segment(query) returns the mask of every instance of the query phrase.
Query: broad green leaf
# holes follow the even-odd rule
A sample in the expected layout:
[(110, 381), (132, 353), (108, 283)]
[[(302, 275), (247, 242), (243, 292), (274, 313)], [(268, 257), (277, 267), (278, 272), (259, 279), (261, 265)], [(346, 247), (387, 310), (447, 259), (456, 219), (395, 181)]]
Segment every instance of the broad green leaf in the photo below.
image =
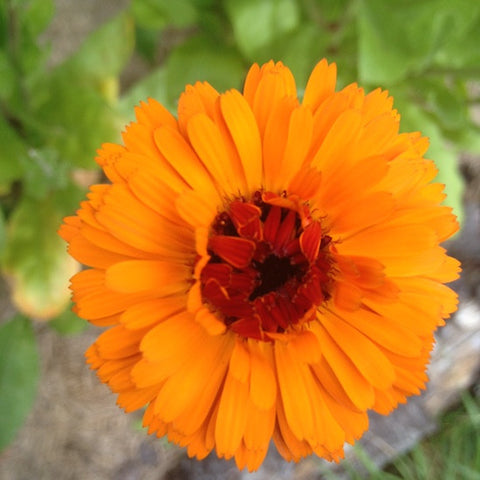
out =
[(74, 312), (72, 312), (71, 308), (68, 308), (58, 316), (49, 322), (49, 326), (61, 334), (65, 335), (76, 334), (83, 332), (88, 326), (88, 322), (84, 320), (79, 318)]
[(7, 7), (8, 7), (7, 3), (4, 1), (0, 3), (0, 48), (5, 48), (6, 45), (9, 39), (8, 32), (8, 26), (9, 16)]
[(78, 51), (60, 67), (85, 77), (89, 77), (101, 82), (106, 78), (118, 76), (121, 72), (132, 54), (134, 45), (134, 25), (131, 16), (124, 12), (101, 26), (98, 30), (89, 35)]
[(279, 37), (295, 29), (300, 24), (300, 12), (298, 3), (293, 0), (226, 0), (225, 7), (233, 27), (234, 35), (239, 48), (248, 60), (262, 62), (269, 60), (271, 56), (269, 48)]
[(121, 127), (119, 116), (114, 107), (105, 99), (105, 95), (99, 91), (99, 85), (93, 86), (88, 79), (79, 74), (75, 76), (74, 71), (56, 71), (51, 77), (46, 77), (44, 83), (38, 87), (38, 101), (42, 102), (36, 108), (35, 115), (43, 120), (42, 130), (35, 132), (39, 137), (39, 143), (45, 142), (45, 147), (56, 152), (61, 158), (72, 166), (92, 169), (96, 166), (94, 160), (97, 150), (103, 142), (119, 140)]
[(151, 64), (155, 63), (156, 59), (159, 42), (160, 34), (158, 30), (146, 29), (137, 25), (135, 31), (135, 40), (136, 38), (135, 47), (137, 52)]
[(453, 211), (461, 224), (463, 217), (462, 199), (464, 187), (464, 183), (458, 168), (458, 154), (456, 150), (446, 142), (439, 127), (426, 112), (412, 102), (404, 101), (398, 94), (395, 98), (395, 106), (402, 113), (401, 126), (402, 131), (419, 131), (425, 136), (429, 137), (430, 145), (425, 157), (434, 161), (439, 171), (435, 181), (444, 184), (447, 197), (444, 203), (453, 208)]
[(153, 98), (165, 106), (170, 106), (168, 100), (166, 82), (166, 73), (165, 68), (161, 67), (142, 79), (138, 82), (120, 98), (118, 106), (120, 113), (125, 117), (125, 123), (128, 121), (133, 121), (135, 118), (134, 111), (134, 107), (138, 105), (142, 101), (146, 101), (149, 97)]
[(60, 158), (74, 166), (85, 168), (95, 168), (94, 158), (96, 151), (103, 142), (119, 140), (122, 125), (115, 107), (118, 90), (118, 75), (130, 56), (133, 46), (133, 23), (128, 15), (122, 13), (90, 35), (76, 54), (36, 84), (33, 107), (36, 118), (42, 118), (42, 126), (34, 125), (31, 131), (37, 138), (38, 144), (46, 143), (46, 147), (58, 153)]
[(23, 28), (34, 38), (42, 32), (49, 24), (55, 12), (55, 6), (53, 0), (26, 0), (21, 3), (21, 9), (19, 9), (21, 23)]
[(18, 316), (0, 326), (0, 417), (1, 421), (0, 436), (0, 451), (12, 442), (16, 434), (24, 422), (34, 402), (36, 394), (39, 374), (39, 364), (37, 347), (31, 322), (22, 316)]
[(307, 14), (310, 19), (322, 23), (327, 22), (325, 23), (335, 24), (338, 22), (342, 22), (344, 16), (353, 0), (316, 0), (305, 2), (307, 9)]
[(79, 270), (79, 264), (67, 253), (65, 244), (56, 232), (61, 222), (62, 210), (56, 205), (54, 195), (41, 201), (25, 198), (18, 204), (10, 219), (7, 232), (7, 243), (3, 260), (4, 271), (9, 279), (12, 287), (12, 299), (17, 308), (23, 313), (33, 318), (46, 320), (56, 316), (63, 312), (69, 302), (70, 294), (68, 287), (69, 279)]
[(11, 62), (11, 60), (7, 54), (6, 50), (0, 50), (0, 101), (8, 102), (16, 91), (16, 77), (14, 68)]
[[(467, 106), (465, 89), (460, 84), (456, 85), (447, 82), (442, 78), (429, 81), (424, 88), (427, 105), (427, 107), (437, 119), (440, 126), (444, 129), (452, 131), (457, 130), (463, 130), (468, 127), (470, 116)], [(420, 85), (424, 84), (421, 81)]]
[[(59, 189), (51, 193), (51, 198), (46, 200), (52, 204), (52, 211), (56, 211), (60, 219), (67, 215), (71, 215), (77, 209), (80, 202), (85, 199), (86, 190), (91, 183), (97, 182), (96, 175), (93, 181), (88, 180), (89, 175), (88, 174), (89, 171), (86, 170), (82, 172), (76, 171), (70, 171), (72, 179), (63, 189)], [(81, 177), (83, 172), (83, 178), (79, 178), (79, 172)]]
[(0, 186), (7, 185), (11, 182), (20, 178), (23, 172), (22, 164), (28, 156), (27, 147), (13, 128), (8, 123), (4, 117), (0, 114)]
[(273, 50), (275, 54), (275, 59), (283, 61), (291, 70), (295, 78), (298, 89), (304, 89), (309, 76), (315, 65), (326, 55), (329, 42), (329, 36), (327, 32), (310, 23), (303, 23), (300, 28), (280, 39), (276, 44)]
[(460, 151), (464, 151), (476, 155), (480, 155), (480, 129), (476, 124), (470, 123), (466, 128), (454, 133), (450, 138), (455, 144)]
[(193, 84), (197, 81), (207, 81), (219, 91), (223, 91), (235, 87), (240, 87), (245, 73), (245, 69), (242, 61), (236, 50), (225, 46), (216, 44), (204, 36), (197, 36), (191, 38), (173, 51), (167, 61), (165, 77), (169, 108), (174, 110), (179, 96), (187, 84)]
[(178, 27), (186, 27), (195, 23), (197, 16), (197, 12), (191, 0), (143, 0), (132, 2), (132, 11), (136, 22), (142, 27), (152, 29), (161, 29), (168, 25)]
[(470, 72), (480, 76), (480, 2), (468, 0), (457, 0), (454, 2), (448, 2), (448, 7), (445, 7), (444, 32), (444, 38), (441, 46), (434, 57), (434, 62), (436, 66), (445, 68), (449, 73), (455, 70), (461, 71), (465, 69), (467, 74)]
[(406, 77), (408, 73), (421, 71), (430, 64), (443, 32), (443, 15), (433, 15), (435, 4), (442, 9), (443, 0), (424, 0), (401, 2), (386, 2), (382, 0), (361, 0), (359, 6), (359, 54), (358, 58), (360, 82), (370, 84), (389, 84), (394, 83)]
[(60, 188), (65, 188), (69, 182), (70, 168), (69, 164), (62, 158), (58, 154), (57, 150), (47, 149), (38, 149), (30, 148), (28, 152), (28, 156), (23, 162), (24, 173), (22, 179), (23, 193), (29, 196), (33, 199), (42, 200), (48, 196), (54, 190)]
[(2, 209), (0, 207), (0, 258), (1, 260), (3, 254), (6, 243), (6, 226), (5, 217)]
[(395, 2), (389, 2), (382, 0), (361, 0), (359, 4), (359, 73), (361, 83), (376, 84), (380, 83), (391, 84), (400, 81), (410, 74), (416, 75), (428, 70), (433, 71), (440, 65), (450, 71), (474, 66), (479, 72), (480, 52), (478, 46), (480, 39), (480, 3), (469, 0), (458, 0), (454, 2), (447, 0), (422, 0)]
[(9, 2), (7, 15), (9, 26), (9, 36), (8, 40), (11, 59), (19, 76), (16, 80), (21, 83), (28, 81), (28, 77), (39, 72), (37, 71), (42, 69), (49, 53), (46, 45), (41, 45), (38, 39), (39, 34), (44, 30), (52, 18), (54, 11), (54, 5), (52, 0), (25, 0), (21, 2)]

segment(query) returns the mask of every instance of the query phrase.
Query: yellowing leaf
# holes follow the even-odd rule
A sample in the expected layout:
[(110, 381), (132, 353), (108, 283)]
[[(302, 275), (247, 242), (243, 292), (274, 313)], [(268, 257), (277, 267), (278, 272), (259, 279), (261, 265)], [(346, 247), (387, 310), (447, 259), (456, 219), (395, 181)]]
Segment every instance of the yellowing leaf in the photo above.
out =
[(36, 319), (47, 320), (60, 314), (69, 305), (70, 293), (68, 288), (69, 278), (79, 270), (79, 264), (68, 255), (63, 241), (59, 238), (56, 232), (61, 221), (62, 214), (55, 207), (51, 197), (41, 202), (25, 199), (18, 205), (10, 220), (7, 230), (7, 241), (3, 264), (4, 269), (12, 289), (12, 299), (17, 308), (24, 314)]

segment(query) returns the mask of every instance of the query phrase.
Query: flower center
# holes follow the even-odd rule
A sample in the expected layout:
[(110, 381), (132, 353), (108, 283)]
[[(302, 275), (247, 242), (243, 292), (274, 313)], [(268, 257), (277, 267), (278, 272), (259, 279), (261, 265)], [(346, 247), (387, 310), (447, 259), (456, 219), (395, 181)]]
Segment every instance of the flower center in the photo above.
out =
[(218, 214), (212, 223), (208, 245), (208, 252), (211, 258), (202, 271), (200, 280), (203, 300), (231, 330), (245, 337), (271, 341), (272, 335), (282, 333), (313, 318), (317, 307), (329, 298), (331, 261), (329, 252), (331, 237), (323, 234), (320, 222), (311, 218), (309, 207), (296, 196), (278, 195), (268, 192), (256, 191), (249, 202), (243, 198), (231, 201), (226, 210)]

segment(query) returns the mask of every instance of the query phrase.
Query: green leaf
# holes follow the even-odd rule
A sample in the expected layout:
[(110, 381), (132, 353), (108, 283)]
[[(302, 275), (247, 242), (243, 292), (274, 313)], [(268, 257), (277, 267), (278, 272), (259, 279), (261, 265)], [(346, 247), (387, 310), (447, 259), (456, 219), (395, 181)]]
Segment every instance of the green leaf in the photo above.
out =
[(446, 2), (444, 14), (444, 35), (442, 44), (434, 57), (434, 62), (436, 66), (445, 68), (450, 72), (454, 70), (472, 69), (478, 77), (480, 73), (480, 2), (473, 2), (470, 0), (457, 0), (454, 2)]
[(478, 47), (480, 40), (480, 3), (469, 0), (460, 0), (453, 2), (446, 0), (408, 0), (401, 2), (387, 2), (383, 0), (362, 0), (359, 5), (359, 73), (361, 82), (371, 84), (388, 84), (397, 83), (411, 74), (418, 75), (425, 71), (434, 71), (439, 65), (451, 72), (455, 69), (473, 67), (479, 74), (480, 51)]
[(14, 68), (8, 55), (6, 51), (0, 50), (0, 99), (6, 103), (10, 100), (16, 91), (17, 86), (16, 83), (16, 77)]
[(133, 51), (134, 43), (134, 24), (130, 15), (122, 13), (106, 23), (94, 32), (90, 34), (80, 48), (63, 66), (64, 69), (68, 69), (79, 74), (83, 77), (89, 77), (101, 82), (110, 77), (115, 77), (120, 74), (130, 57)]
[(1, 260), (3, 254), (6, 243), (6, 226), (5, 217), (2, 209), (0, 209), (0, 258)]
[(82, 77), (80, 73), (76, 76), (71, 72), (62, 70), (54, 73), (51, 77), (47, 77), (42, 85), (38, 89), (38, 100), (43, 102), (36, 107), (35, 117), (42, 119), (43, 123), (40, 127), (34, 126), (36, 130), (32, 134), (38, 136), (37, 143), (59, 154), (60, 158), (72, 166), (90, 169), (97, 168), (94, 159), (97, 150), (103, 142), (119, 140), (122, 126), (117, 111), (89, 81), (88, 78)]
[(135, 20), (141, 27), (158, 30), (163, 28), (169, 25), (181, 28), (194, 24), (197, 18), (197, 12), (191, 0), (143, 0), (132, 2), (132, 10)]
[(439, 125), (446, 130), (464, 130), (468, 125), (470, 121), (470, 116), (467, 105), (465, 88), (461, 85), (449, 85), (442, 79), (433, 79), (426, 83), (425, 95), (428, 108), (438, 120)]
[(150, 97), (155, 99), (165, 106), (169, 105), (173, 110), (173, 106), (169, 104), (167, 93), (166, 80), (166, 73), (165, 68), (161, 67), (142, 79), (138, 82), (120, 98), (118, 106), (120, 112), (125, 118), (125, 123), (128, 121), (133, 121), (135, 117), (134, 112), (134, 107), (138, 105), (141, 101), (145, 101)]
[(77, 334), (82, 332), (88, 327), (88, 323), (84, 320), (79, 318), (74, 312), (72, 312), (71, 308), (68, 308), (58, 316), (49, 322), (49, 326), (51, 327), (59, 333), (65, 335)]
[(2, 426), (0, 430), (0, 451), (12, 442), (16, 434), (24, 422), (33, 405), (36, 395), (39, 373), (39, 367), (38, 354), (33, 329), (30, 321), (22, 316), (18, 316), (8, 322), (0, 326), (0, 415)]
[(0, 186), (7, 185), (11, 182), (20, 178), (21, 178), (23, 172), (22, 163), (28, 156), (27, 151), (27, 147), (13, 128), (8, 123), (4, 117), (0, 114)]
[(18, 76), (17, 81), (23, 83), (28, 81), (28, 77), (39, 71), (43, 67), (48, 55), (48, 49), (45, 45), (41, 45), (38, 40), (38, 36), (46, 27), (53, 16), (54, 10), (53, 0), (26, 0), (19, 2), (10, 1), (7, 7), (8, 41), (8, 49), (10, 53), (12, 65), (14, 65)]
[(55, 12), (55, 6), (53, 0), (29, 0), (22, 2), (22, 9), (20, 10), (21, 18), (21, 23), (23, 27), (29, 34), (33, 38), (39, 35), (49, 24)]
[(480, 155), (480, 129), (476, 124), (470, 123), (466, 128), (454, 133), (451, 138), (459, 150), (473, 154)]
[(327, 32), (310, 23), (305, 23), (299, 28), (282, 38), (277, 42), (273, 50), (275, 54), (275, 59), (283, 61), (291, 70), (296, 80), (297, 88), (302, 89), (306, 86), (306, 83), (311, 72), (319, 60), (326, 56), (327, 49), (329, 44), (329, 36)]
[(135, 35), (136, 39), (136, 43), (135, 47), (137, 52), (148, 62), (152, 64), (155, 63), (159, 42), (160, 35), (159, 32), (160, 31), (148, 29), (136, 26)]
[(42, 200), (54, 190), (58, 188), (65, 188), (69, 181), (70, 169), (68, 163), (61, 158), (55, 150), (49, 149), (38, 149), (30, 148), (28, 154), (28, 158), (23, 161), (24, 172), (22, 180), (23, 193), (34, 199)]
[(69, 278), (79, 270), (79, 264), (67, 253), (64, 241), (57, 235), (57, 230), (60, 225), (64, 210), (56, 204), (56, 197), (52, 195), (41, 201), (25, 198), (19, 203), (11, 216), (7, 231), (7, 243), (3, 260), (4, 270), (12, 285), (12, 299), (17, 308), (26, 315), (39, 319), (50, 319), (64, 311), (70, 300), (70, 293), (68, 288)]
[(309, 18), (314, 16), (317, 17), (312, 19), (321, 23), (326, 22), (331, 24), (342, 21), (346, 11), (351, 3), (351, 0), (315, 0), (313, 1), (305, 2), (307, 6), (307, 14)]
[(300, 24), (300, 12), (298, 3), (293, 0), (246, 0), (242, 1), (232, 0), (226, 0), (225, 7), (233, 27), (234, 35), (239, 48), (248, 60), (252, 61), (263, 62), (270, 59), (269, 47), (281, 36), (294, 30)]
[(176, 108), (176, 103), (180, 94), (187, 84), (193, 84), (197, 81), (207, 81), (219, 91), (223, 91), (235, 87), (240, 87), (245, 73), (245, 69), (242, 61), (236, 50), (213, 42), (209, 39), (200, 35), (191, 38), (172, 52), (166, 63), (166, 88), (168, 99), (167, 106), (172, 110)]
[(412, 71), (420, 71), (430, 64), (436, 46), (443, 31), (443, 16), (432, 15), (432, 3), (436, 3), (438, 7), (444, 0), (434, 2), (427, 0), (400, 2), (386, 2), (382, 0), (362, 0), (359, 5), (359, 70), (360, 82), (370, 84), (391, 84), (399, 81), (404, 78)]
[(62, 160), (73, 166), (90, 169), (97, 167), (94, 162), (95, 152), (103, 142), (120, 140), (120, 131), (123, 126), (115, 106), (118, 92), (118, 75), (130, 56), (133, 46), (133, 23), (128, 15), (122, 13), (90, 35), (76, 54), (57, 68), (49, 75), (44, 76), (35, 86), (35, 95), (32, 107), (35, 117), (42, 120), (41, 124), (32, 124), (29, 131), (38, 146), (57, 152)]

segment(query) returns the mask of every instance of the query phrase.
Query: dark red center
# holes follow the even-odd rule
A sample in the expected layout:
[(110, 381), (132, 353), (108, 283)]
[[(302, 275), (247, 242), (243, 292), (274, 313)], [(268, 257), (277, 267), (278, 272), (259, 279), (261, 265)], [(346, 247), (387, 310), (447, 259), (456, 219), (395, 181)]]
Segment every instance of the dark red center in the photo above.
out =
[(329, 251), (331, 237), (323, 234), (320, 222), (312, 219), (308, 206), (300, 201), (297, 197), (257, 191), (249, 202), (244, 199), (233, 200), (225, 211), (217, 215), (212, 225), (208, 245), (208, 252), (211, 258), (201, 273), (202, 294), (203, 300), (224, 321), (228, 328), (245, 337), (270, 340), (269, 334), (283, 333), (291, 327), (312, 319), (318, 306), (329, 298), (330, 271), (331, 267)]

